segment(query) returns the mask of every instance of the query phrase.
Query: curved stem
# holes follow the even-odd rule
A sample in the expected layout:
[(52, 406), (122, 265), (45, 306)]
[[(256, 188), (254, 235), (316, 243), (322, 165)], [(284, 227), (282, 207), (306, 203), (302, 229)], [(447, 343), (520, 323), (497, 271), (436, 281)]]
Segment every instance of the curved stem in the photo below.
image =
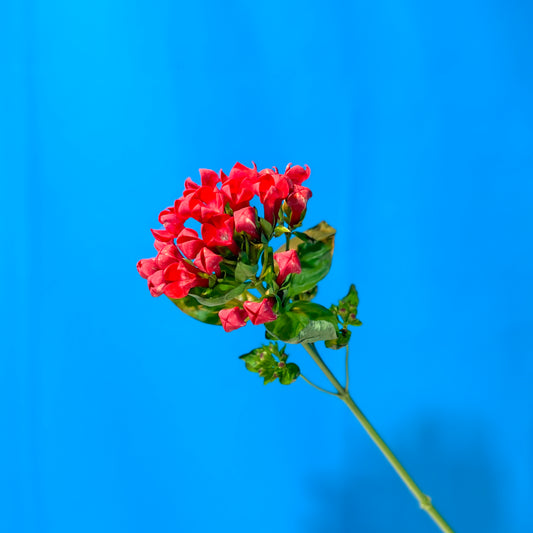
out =
[(302, 345), (321, 369), (338, 392), (337, 396), (345, 403), (386, 458), (419, 503), (420, 507), (429, 514), (429, 515), (444, 533), (454, 533), (451, 528), (433, 505), (429, 496), (424, 494), (368, 420), (356, 404), (350, 395), (347, 388), (344, 389), (322, 359), (313, 344), (309, 344), (303, 343)]
[(308, 379), (302, 374), (300, 372), (300, 377), (310, 385), (320, 391), (334, 396), (338, 396), (338, 394), (327, 390), (319, 386), (312, 382)]
[(349, 344), (346, 344), (345, 349), (346, 349), (345, 360), (345, 385), (344, 389), (347, 393), (348, 392), (349, 386)]

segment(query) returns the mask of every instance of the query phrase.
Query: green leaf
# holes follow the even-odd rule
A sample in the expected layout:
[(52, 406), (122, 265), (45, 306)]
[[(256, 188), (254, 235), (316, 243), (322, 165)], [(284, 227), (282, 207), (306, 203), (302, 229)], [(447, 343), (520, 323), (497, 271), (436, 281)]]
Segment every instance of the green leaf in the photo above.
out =
[(321, 305), (305, 301), (297, 301), (292, 304), (287, 311), (280, 315), (275, 321), (265, 324), (265, 327), (268, 333), (268, 338), (280, 340), (290, 344), (298, 344), (304, 342), (308, 343), (315, 342), (322, 340), (331, 340), (337, 338), (337, 321), (335, 316), (327, 309)]
[(196, 288), (192, 289), (189, 294), (192, 297), (198, 302), (209, 307), (213, 307), (222, 306), (226, 303), (242, 294), (250, 283), (243, 283), (238, 285), (226, 283), (218, 283), (215, 287), (206, 289)]
[(201, 304), (196, 300), (189, 296), (179, 299), (175, 299), (169, 298), (180, 310), (195, 319), (208, 324), (217, 325), (221, 325), (218, 313), (223, 307), (208, 307)]
[(288, 385), (292, 383), (299, 377), (300, 373), (300, 369), (296, 364), (292, 363), (288, 363), (282, 370), (282, 372), (279, 378), (280, 383), (284, 385)]
[(268, 345), (259, 347), (239, 357), (245, 362), (247, 370), (258, 373), (263, 379), (265, 385), (274, 381), (278, 378), (282, 384), (287, 385), (295, 381), (300, 374), (298, 366), (293, 363), (286, 364), (287, 355), (283, 349), (279, 350), (277, 343), (271, 343)]
[(332, 306), (332, 311), (340, 317), (345, 325), (351, 325), (358, 326), (363, 325), (361, 321), (357, 319), (357, 316), (359, 300), (358, 294), (354, 284), (352, 284), (347, 295), (339, 301), (338, 306)]
[(351, 331), (345, 328), (341, 328), (337, 333), (337, 338), (332, 340), (325, 341), (325, 346), (328, 348), (337, 350), (342, 348), (346, 346), (349, 342), (351, 335)]
[(272, 224), (265, 219), (263, 218), (259, 218), (259, 222), (262, 232), (267, 239), (267, 242), (271, 237), (273, 232), (273, 228)]
[(243, 282), (254, 277), (258, 269), (258, 264), (253, 265), (249, 265), (242, 261), (239, 261), (235, 269), (235, 279), (239, 282)]
[(290, 233), (290, 230), (284, 226), (276, 226), (275, 230), (274, 231), (274, 236), (277, 237), (281, 236), (283, 234)]
[[(294, 297), (302, 293), (312, 290), (317, 284), (321, 280), (326, 276), (329, 271), (331, 266), (334, 246), (335, 229), (323, 221), (316, 226), (308, 230), (303, 233), (297, 232), (297, 236), (291, 239), (289, 249), (297, 249), (302, 271), (301, 273), (293, 275), (288, 288), (288, 292), (289, 296)], [(281, 247), (278, 251), (282, 251)]]

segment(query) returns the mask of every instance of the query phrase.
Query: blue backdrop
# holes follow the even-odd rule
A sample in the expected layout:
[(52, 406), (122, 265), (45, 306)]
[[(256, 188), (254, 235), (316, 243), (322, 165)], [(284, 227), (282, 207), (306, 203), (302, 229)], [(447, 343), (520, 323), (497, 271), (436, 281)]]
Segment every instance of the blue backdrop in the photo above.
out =
[[(342, 404), (302, 383), (264, 386), (236, 357), (262, 342), (262, 329), (249, 326), (230, 335), (182, 315), (168, 300), (152, 298), (134, 266), (139, 258), (154, 255), (149, 227), (157, 227), (157, 214), (181, 193), (184, 179), (202, 167), (229, 170), (236, 160), (265, 166), (308, 163), (312, 170), (308, 225), (324, 219), (339, 229), (332, 274), (321, 284), (318, 301), (329, 306), (355, 281), (361, 296), (360, 317), (364, 323), (353, 335), (352, 386), (356, 400), (457, 532), (526, 533), (533, 531), (532, 195), (533, 157), (532, 7), (530, 1), (476, 0), (446, 2), (227, 2), (2, 0), (0, 23), (2, 82), (0, 86), (1, 265), (0, 486), (0, 531), (8, 533), (301, 532), (431, 533), (437, 530)], [(289, 351), (306, 373), (319, 380), (305, 351), (296, 346)], [(341, 372), (342, 354), (331, 352), (327, 361)]]

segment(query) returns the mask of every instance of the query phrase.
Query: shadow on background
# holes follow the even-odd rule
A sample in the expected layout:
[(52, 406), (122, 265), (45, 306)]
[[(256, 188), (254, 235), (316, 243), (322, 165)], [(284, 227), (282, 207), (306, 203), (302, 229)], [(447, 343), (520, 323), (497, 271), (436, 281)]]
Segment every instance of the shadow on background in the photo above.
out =
[[(487, 451), (487, 433), (478, 421), (469, 423), (450, 419), (446, 421), (428, 417), (413, 423), (400, 438), (396, 437), (389, 443), (410, 474), (425, 492), (432, 496), (435, 506), (457, 532), (513, 533), (507, 525), (504, 529), (501, 516), (502, 494), (496, 483), (497, 476)], [(344, 459), (345, 471), (335, 476), (325, 473), (311, 480), (310, 488), (317, 503), (315, 516), (308, 529), (314, 533), (328, 533), (334, 531), (340, 533), (381, 533), (417, 531), (431, 533), (438, 530), (430, 518), (418, 508), (417, 503), (383, 457), (369, 443), (362, 454), (352, 454), (347, 450)], [(368, 438), (361, 431), (350, 434), (350, 440)], [(455, 448), (449, 442), (455, 439)]]

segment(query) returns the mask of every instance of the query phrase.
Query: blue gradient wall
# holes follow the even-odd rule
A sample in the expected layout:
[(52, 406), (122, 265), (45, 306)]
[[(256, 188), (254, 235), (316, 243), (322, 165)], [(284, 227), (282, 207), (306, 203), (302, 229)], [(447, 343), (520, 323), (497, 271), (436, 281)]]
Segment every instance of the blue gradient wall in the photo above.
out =
[[(327, 305), (344, 294), (352, 281), (359, 287), (363, 325), (353, 336), (352, 386), (356, 400), (458, 532), (527, 533), (533, 530), (532, 251), (533, 102), (531, 4), (525, 1), (409, 2), (165, 2), (4, 0), (1, 6), (0, 164), (1, 188), (0, 531), (8, 533), (164, 532), (432, 532), (436, 530), (342, 404), (299, 382), (290, 387), (263, 386), (236, 357), (261, 342), (261, 329), (249, 326), (230, 335), (182, 316), (168, 300), (152, 298), (134, 268), (138, 259), (152, 255), (151, 227), (157, 227), (157, 213), (181, 193), (183, 180), (201, 167), (229, 169), (236, 160), (266, 166), (308, 163), (312, 169), (308, 225), (324, 219), (339, 229), (333, 269), (320, 288), (318, 301)], [(302, 349), (289, 350), (306, 373), (319, 379)], [(341, 372), (342, 354), (330, 353), (327, 361)]]

